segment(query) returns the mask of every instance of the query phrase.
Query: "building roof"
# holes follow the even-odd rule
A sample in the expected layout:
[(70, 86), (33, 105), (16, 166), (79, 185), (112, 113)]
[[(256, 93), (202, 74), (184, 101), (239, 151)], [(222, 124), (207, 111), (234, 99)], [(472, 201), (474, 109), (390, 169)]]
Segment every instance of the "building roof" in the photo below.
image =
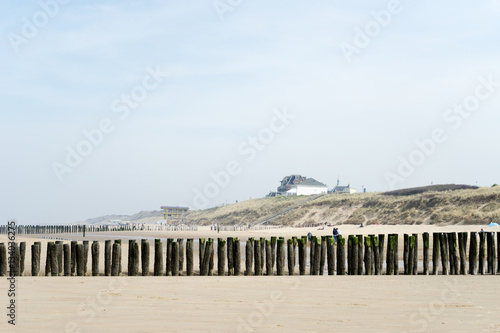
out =
[(326, 187), (328, 186), (312, 178), (309, 178), (295, 185), (296, 186), (307, 186), (322, 187)]
[(189, 207), (185, 207), (173, 206), (162, 206), (159, 208), (164, 209), (180, 209), (189, 210)]

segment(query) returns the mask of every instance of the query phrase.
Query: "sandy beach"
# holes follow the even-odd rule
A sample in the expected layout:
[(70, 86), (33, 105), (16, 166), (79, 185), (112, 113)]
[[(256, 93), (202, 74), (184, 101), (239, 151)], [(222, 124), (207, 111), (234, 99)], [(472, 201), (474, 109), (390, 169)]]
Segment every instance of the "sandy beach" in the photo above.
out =
[[(500, 309), (498, 305), (500, 290), (495, 287), (499, 276), (405, 276), (278, 276), (172, 277), (103, 277), (36, 277), (24, 276), (16, 279), (16, 327), (8, 326), (6, 315), (0, 325), (0, 331), (45, 332), (181, 332), (187, 331), (232, 332), (263, 332), (278, 331), (323, 332), (327, 331), (424, 332), (450, 331), (457, 332), (500, 332)], [(123, 239), (123, 251), (126, 255), (128, 238), (161, 238), (238, 237), (243, 241), (249, 237), (300, 236), (310, 231), (317, 236), (331, 233), (332, 227), (321, 231), (316, 228), (289, 228), (255, 231), (217, 233), (201, 227), (199, 231), (171, 232), (116, 232), (105, 234), (87, 234), (85, 240)], [(340, 226), (343, 235), (356, 234), (420, 233), (427, 232), (478, 231), (479, 226), (370, 226), (363, 228), (347, 226)], [(30, 275), (30, 245), (35, 241), (42, 241), (42, 275), (44, 268), (47, 239), (18, 235), (16, 242), (27, 241), (27, 246), (25, 275)], [(2, 306), (7, 313), (9, 281), (4, 278), (0, 284)], [(60, 234), (54, 236), (72, 240), (82, 240), (81, 235)], [(122, 264), (126, 272), (127, 262), (124, 254)], [(500, 231), (500, 228), (489, 228), (488, 231)], [(6, 236), (1, 236), (0, 242), (6, 242)], [(195, 274), (198, 267), (195, 261)]]

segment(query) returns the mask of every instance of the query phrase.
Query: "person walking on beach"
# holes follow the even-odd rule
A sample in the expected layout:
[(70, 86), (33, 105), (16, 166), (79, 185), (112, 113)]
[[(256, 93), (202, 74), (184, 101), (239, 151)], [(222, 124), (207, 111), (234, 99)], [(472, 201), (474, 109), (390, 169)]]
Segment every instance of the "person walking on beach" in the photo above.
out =
[(337, 228), (333, 228), (333, 232), (334, 242), (337, 243), (338, 230)]
[(307, 235), (307, 238), (309, 242), (310, 242), (312, 238), (312, 234), (310, 231)]

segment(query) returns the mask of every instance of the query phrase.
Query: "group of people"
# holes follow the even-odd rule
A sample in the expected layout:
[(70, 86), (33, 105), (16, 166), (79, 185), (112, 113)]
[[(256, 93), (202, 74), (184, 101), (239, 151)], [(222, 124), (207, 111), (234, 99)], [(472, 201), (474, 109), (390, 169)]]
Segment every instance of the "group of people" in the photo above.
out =
[[(333, 234), (334, 242), (337, 243), (338, 236), (341, 235), (341, 231), (337, 228), (333, 228)], [(312, 234), (310, 231), (307, 235), (307, 238), (309, 242), (310, 242), (312, 238)]]

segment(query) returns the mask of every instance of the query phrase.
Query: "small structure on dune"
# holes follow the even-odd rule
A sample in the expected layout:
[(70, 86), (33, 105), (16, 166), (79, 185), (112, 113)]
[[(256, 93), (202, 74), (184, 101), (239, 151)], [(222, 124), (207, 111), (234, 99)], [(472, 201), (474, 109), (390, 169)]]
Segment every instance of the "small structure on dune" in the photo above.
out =
[(345, 193), (349, 194), (356, 193), (356, 189), (349, 186), (351, 185), (349, 184), (346, 186), (341, 186), (340, 183), (339, 179), (337, 179), (337, 183), (336, 187), (331, 190), (328, 191), (328, 193)]

